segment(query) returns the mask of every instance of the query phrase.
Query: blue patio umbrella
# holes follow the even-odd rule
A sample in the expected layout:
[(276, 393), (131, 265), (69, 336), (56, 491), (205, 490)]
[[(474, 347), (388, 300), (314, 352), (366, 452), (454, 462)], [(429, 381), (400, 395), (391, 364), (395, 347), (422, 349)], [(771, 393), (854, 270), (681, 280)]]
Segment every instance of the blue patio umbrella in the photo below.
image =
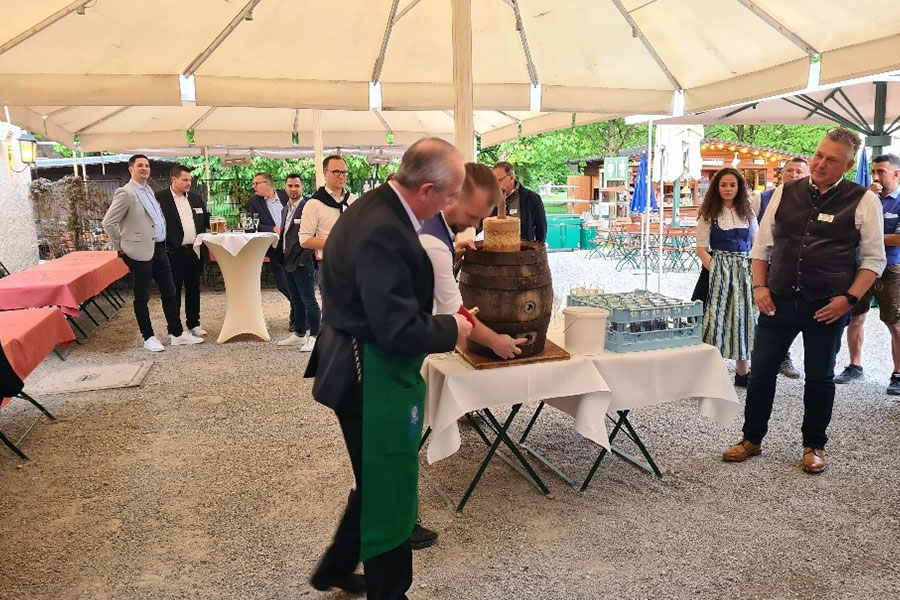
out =
[[(647, 212), (647, 188), (649, 184), (648, 171), (648, 162), (646, 153), (642, 153), (638, 171), (635, 181), (634, 189), (630, 207), (631, 212), (636, 213), (642, 213)], [(650, 192), (651, 210), (655, 210), (657, 206), (655, 195), (652, 185), (650, 185)]]
[(867, 157), (866, 148), (863, 147), (858, 160), (855, 182), (860, 185), (867, 188), (871, 185), (871, 179)]

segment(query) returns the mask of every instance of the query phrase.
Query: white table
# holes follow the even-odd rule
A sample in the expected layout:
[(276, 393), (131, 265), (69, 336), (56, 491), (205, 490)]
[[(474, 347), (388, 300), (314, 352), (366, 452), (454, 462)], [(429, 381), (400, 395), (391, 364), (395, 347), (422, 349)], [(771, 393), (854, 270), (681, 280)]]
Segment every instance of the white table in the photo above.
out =
[[(475, 421), (471, 421), (490, 450), (456, 510), (461, 511), (470, 497), (486, 467), (501, 443), (513, 453), (525, 471), (523, 475), (548, 496), (549, 491), (507, 435), (507, 430), (523, 402), (546, 401), (575, 417), (575, 431), (608, 448), (604, 418), (612, 397), (605, 381), (590, 359), (575, 355), (570, 360), (528, 364), (490, 369), (476, 370), (457, 354), (429, 355), (423, 366), (422, 373), (427, 385), (426, 408), (426, 422), (430, 429), (430, 441), (427, 452), (428, 463), (433, 463), (454, 454), (461, 446), (457, 419), (473, 411), (482, 410), (497, 436), (491, 442)], [(496, 419), (489, 409), (513, 405), (503, 425)], [(519, 466), (507, 460), (515, 469)]]
[(252, 334), (266, 341), (270, 340), (262, 308), (260, 281), (263, 260), (269, 247), (276, 247), (279, 238), (277, 234), (269, 232), (260, 233), (241, 233), (199, 234), (194, 243), (194, 250), (199, 256), (201, 243), (205, 243), (218, 262), (224, 280), (226, 296), (225, 317), (217, 342), (221, 344), (240, 334)]
[[(609, 438), (583, 481), (579, 485), (573, 482), (532, 448), (524, 445), (531, 428), (544, 406), (540, 404), (519, 442), (531, 453), (580, 491), (585, 490), (606, 454), (611, 452), (660, 477), (661, 473), (628, 420), (630, 410), (692, 398), (696, 399), (699, 413), (724, 425), (730, 423), (738, 414), (741, 408), (720, 352), (715, 347), (705, 344), (677, 348), (627, 353), (606, 352), (589, 357), (610, 388), (612, 397), (608, 408), (619, 417), (612, 419), (614, 426)], [(632, 439), (639, 448), (647, 462), (646, 466), (610, 444), (620, 432)], [(559, 344), (564, 344), (561, 332), (551, 331), (549, 337)]]

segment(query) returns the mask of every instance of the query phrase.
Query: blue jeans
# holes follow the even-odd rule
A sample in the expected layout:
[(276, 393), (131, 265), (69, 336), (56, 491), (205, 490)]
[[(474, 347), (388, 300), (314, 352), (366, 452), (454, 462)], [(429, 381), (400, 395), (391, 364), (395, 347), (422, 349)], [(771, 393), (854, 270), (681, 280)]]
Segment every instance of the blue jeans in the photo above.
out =
[(804, 447), (823, 448), (827, 440), (826, 430), (831, 420), (835, 389), (833, 380), (836, 357), (844, 330), (849, 320), (849, 312), (829, 326), (812, 318), (815, 312), (827, 304), (829, 299), (809, 301), (798, 295), (782, 296), (771, 295), (777, 311), (773, 317), (760, 313), (757, 332), (752, 355), (752, 367), (748, 384), (743, 431), (745, 438), (758, 445), (766, 434), (773, 404), (780, 365), (797, 334), (803, 335), (805, 383), (803, 399), (804, 409), (802, 435)]
[(291, 330), (301, 337), (308, 329), (311, 335), (317, 336), (320, 330), (321, 312), (315, 296), (314, 284), (315, 280), (315, 268), (313, 259), (309, 259), (306, 265), (298, 266), (293, 272), (284, 271), (287, 289), (290, 295), (291, 307)]

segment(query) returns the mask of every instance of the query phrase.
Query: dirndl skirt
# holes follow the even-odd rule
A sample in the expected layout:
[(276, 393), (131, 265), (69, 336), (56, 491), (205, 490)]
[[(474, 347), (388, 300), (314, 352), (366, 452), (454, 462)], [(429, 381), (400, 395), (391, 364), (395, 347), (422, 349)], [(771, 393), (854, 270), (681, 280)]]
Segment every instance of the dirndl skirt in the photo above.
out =
[(702, 325), (703, 341), (718, 348), (724, 358), (735, 360), (749, 360), (751, 355), (757, 311), (753, 298), (750, 259), (747, 253), (712, 251), (708, 298), (705, 305)]

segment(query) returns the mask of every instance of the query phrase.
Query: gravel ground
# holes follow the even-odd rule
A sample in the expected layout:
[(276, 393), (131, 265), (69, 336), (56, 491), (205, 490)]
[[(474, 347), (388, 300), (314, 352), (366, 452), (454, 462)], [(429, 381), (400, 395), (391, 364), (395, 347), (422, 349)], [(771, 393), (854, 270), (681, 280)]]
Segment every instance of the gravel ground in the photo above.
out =
[[(306, 585), (308, 575), (331, 536), (350, 484), (350, 470), (334, 415), (310, 398), (310, 384), (299, 377), (307, 358), (295, 348), (278, 348), (274, 341), (286, 335), (287, 304), (275, 290), (265, 290), (263, 303), (274, 342), (240, 341), (221, 346), (213, 343), (223, 316), (223, 294), (205, 293), (202, 313), (211, 341), (196, 347), (166, 348), (140, 388), (43, 397), (46, 406), (60, 418), (56, 423), (42, 422), (23, 443), (32, 460), (24, 463), (0, 448), (1, 598), (103, 599), (108, 598), (345, 598), (341, 593), (319, 594)], [(556, 496), (547, 500), (501, 461), (493, 461), (462, 517), (455, 516), (424, 481), (420, 488), (422, 517), (441, 535), (438, 545), (416, 553), (412, 598), (711, 599), (900, 598), (898, 464), (888, 450), (897, 446), (900, 405), (882, 393), (890, 368), (886, 329), (873, 318), (867, 326), (866, 381), (838, 389), (829, 447), (830, 469), (820, 476), (806, 476), (798, 468), (802, 383), (781, 379), (764, 455), (739, 466), (720, 462), (719, 451), (739, 437), (740, 419), (725, 427), (700, 417), (690, 400), (635, 412), (632, 420), (665, 472), (661, 482), (616, 459), (606, 461), (586, 494), (575, 493), (547, 469), (537, 468)], [(68, 355), (67, 366), (146, 359), (129, 305)], [(617, 273), (608, 260), (585, 260), (583, 253), (551, 254), (556, 291), (561, 299), (571, 286), (596, 285), (615, 292), (642, 285), (644, 277)], [(583, 473), (598, 449), (572, 431), (570, 417), (548, 409), (529, 438), (568, 471)], [(485, 451), (471, 428), (463, 426), (461, 452), (428, 468), (434, 478), (458, 498)], [(11, 437), (25, 429), (36, 411), (18, 400), (0, 414), (0, 425)], [(663, 289), (672, 296), (689, 296), (696, 274), (665, 275)], [(28, 380), (35, 382), (61, 364), (52, 355)], [(157, 301), (151, 314), (158, 327), (164, 323)], [(525, 423), (524, 415), (512, 427), (519, 432)]]

